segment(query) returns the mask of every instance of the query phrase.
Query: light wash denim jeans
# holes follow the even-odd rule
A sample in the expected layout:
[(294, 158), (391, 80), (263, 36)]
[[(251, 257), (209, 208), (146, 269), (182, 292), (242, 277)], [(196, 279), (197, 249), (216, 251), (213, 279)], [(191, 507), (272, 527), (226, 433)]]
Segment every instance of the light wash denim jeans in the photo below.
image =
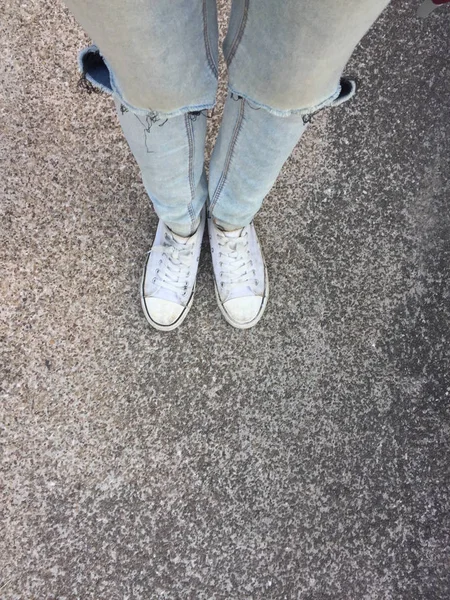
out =
[(206, 112), (215, 105), (218, 69), (218, 34), (216, 0), (65, 0), (68, 6), (96, 44), (82, 51), (79, 57), (80, 69), (88, 81), (114, 97), (123, 131), (141, 170), (145, 187), (159, 217), (178, 234), (188, 235), (196, 230), (202, 206), (209, 200), (209, 210), (216, 222), (225, 229), (236, 229), (250, 223), (274, 183), (283, 164), (299, 140), (312, 114), (322, 109), (346, 101), (354, 92), (354, 84), (342, 78), (342, 72), (356, 45), (390, 0), (233, 0), (228, 30), (223, 49), (228, 68), (229, 92), (217, 141), (211, 158), (209, 184), (204, 173), (204, 153), (206, 130)]

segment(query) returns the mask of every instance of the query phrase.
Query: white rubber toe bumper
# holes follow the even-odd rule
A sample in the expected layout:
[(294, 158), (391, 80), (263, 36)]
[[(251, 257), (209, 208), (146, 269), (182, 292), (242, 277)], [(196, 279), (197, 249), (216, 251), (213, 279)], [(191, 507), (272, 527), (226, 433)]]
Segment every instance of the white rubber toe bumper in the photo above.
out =
[(169, 326), (174, 324), (180, 317), (184, 309), (184, 307), (174, 302), (158, 298), (145, 298), (144, 301), (150, 318), (157, 324), (164, 326)]
[(263, 304), (263, 298), (255, 296), (246, 296), (248, 297), (236, 298), (228, 301), (223, 304), (223, 307), (226, 312), (233, 321), (242, 325), (247, 324), (255, 320), (259, 313)]

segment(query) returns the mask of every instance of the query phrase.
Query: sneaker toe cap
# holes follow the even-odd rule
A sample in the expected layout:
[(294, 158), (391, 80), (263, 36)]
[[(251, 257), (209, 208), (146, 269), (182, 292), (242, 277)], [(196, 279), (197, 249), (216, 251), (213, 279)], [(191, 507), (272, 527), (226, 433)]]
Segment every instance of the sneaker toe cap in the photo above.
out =
[(263, 298), (259, 296), (250, 296), (246, 297), (237, 298), (226, 301), (223, 306), (230, 317), (236, 322), (240, 324), (245, 324), (250, 322), (255, 319), (260, 311), (263, 302)]
[(147, 297), (145, 300), (145, 304), (149, 315), (154, 322), (163, 326), (168, 326), (174, 324), (181, 315), (184, 309), (183, 306), (168, 300), (151, 297)]

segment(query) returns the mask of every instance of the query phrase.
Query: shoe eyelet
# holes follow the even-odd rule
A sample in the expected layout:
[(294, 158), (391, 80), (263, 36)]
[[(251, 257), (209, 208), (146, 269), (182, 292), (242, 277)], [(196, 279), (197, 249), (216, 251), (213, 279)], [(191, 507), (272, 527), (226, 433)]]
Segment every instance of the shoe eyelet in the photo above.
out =
[(255, 285), (258, 285), (259, 283), (259, 281), (257, 280), (255, 280)]
[(155, 276), (152, 280), (152, 283), (156, 283), (156, 277)]

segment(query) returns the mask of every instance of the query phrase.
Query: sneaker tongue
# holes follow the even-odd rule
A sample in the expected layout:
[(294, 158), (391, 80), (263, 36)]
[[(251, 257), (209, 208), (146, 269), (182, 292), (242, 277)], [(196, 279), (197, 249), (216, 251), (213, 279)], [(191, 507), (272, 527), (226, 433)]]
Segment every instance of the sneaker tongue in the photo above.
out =
[(242, 233), (244, 228), (240, 228), (242, 229), (239, 229), (231, 231), (223, 231), (224, 236), (228, 238), (238, 238), (240, 237)]
[(171, 234), (174, 239), (179, 243), (183, 245), (186, 245), (189, 239), (189, 237), (184, 237), (177, 234), (172, 231), (171, 230)]

